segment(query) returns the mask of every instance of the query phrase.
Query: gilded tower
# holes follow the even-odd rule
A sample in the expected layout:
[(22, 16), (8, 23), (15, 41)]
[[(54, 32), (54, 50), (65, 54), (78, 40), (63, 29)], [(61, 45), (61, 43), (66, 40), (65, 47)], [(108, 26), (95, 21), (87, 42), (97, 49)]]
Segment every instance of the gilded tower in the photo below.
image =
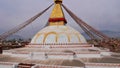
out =
[(65, 25), (67, 23), (65, 17), (61, 6), (62, 2), (62, 0), (54, 0), (55, 4), (55, 5), (50, 16), (49, 21), (49, 25)]

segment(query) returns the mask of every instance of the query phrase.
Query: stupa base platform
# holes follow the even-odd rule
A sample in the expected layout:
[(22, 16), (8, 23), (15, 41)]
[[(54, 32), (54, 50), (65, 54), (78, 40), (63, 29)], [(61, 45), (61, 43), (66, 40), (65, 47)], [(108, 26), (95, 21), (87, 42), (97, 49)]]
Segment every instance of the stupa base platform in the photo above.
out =
[[(36, 64), (32, 67), (35, 68), (55, 68), (53, 67), (58, 68), (115, 68), (113, 67), (119, 68), (120, 66), (120, 60), (118, 56), (117, 58), (111, 55), (114, 55), (112, 54), (116, 55), (116, 53), (113, 53), (109, 52), (109, 49), (99, 48), (95, 47), (92, 45), (90, 45), (84, 44), (84, 46), (82, 45), (63, 45), (65, 46), (57, 45), (52, 45), (52, 49), (51, 47), (47, 47), (47, 44), (46, 46), (44, 45), (42, 46), (38, 45), (41, 47), (30, 47), (30, 45), (26, 45), (26, 47), (22, 48), (13, 49), (9, 50), (4, 50), (2, 55), (0, 55), (0, 67), (9, 66), (7, 67), (5, 68), (10, 68), (17, 65), (21, 63), (34, 64)], [(36, 45), (31, 45), (34, 46)]]
[[(35, 64), (35, 65), (31, 67), (33, 68), (120, 68), (120, 60), (111, 58), (90, 58), (92, 59), (88, 58), (82, 58), (69, 60), (61, 59), (51, 59), (41, 60), (29, 59), (17, 57), (11, 57), (7, 58), (9, 57), (5, 57), (3, 58), (2, 59), (2, 61), (1, 61), (0, 62), (0, 67), (5, 68), (15, 68), (18, 64), (22, 63), (27, 64)], [(0, 58), (0, 61), (1, 59), (2, 58)], [(19, 58), (21, 59), (18, 59)]]

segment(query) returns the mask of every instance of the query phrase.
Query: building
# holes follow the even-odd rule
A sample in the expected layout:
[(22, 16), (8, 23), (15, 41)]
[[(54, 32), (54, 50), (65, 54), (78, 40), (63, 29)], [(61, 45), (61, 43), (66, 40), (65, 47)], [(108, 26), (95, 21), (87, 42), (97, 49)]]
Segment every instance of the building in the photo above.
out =
[(0, 67), (3, 68), (31, 68), (29, 67), (34, 68), (120, 68), (120, 58), (116, 56), (120, 56), (120, 54), (118, 53), (110, 52), (109, 49), (103, 48), (94, 47), (94, 45), (92, 44), (88, 44), (86, 40), (83, 35), (73, 28), (69, 26), (66, 26), (67, 22), (64, 15), (61, 5), (62, 5), (62, 0), (55, 0), (54, 7), (50, 17), (48, 26), (47, 26), (38, 32), (33, 38), (30, 44), (23, 48), (13, 49), (9, 50), (5, 50), (4, 49), (3, 54), (0, 55)]

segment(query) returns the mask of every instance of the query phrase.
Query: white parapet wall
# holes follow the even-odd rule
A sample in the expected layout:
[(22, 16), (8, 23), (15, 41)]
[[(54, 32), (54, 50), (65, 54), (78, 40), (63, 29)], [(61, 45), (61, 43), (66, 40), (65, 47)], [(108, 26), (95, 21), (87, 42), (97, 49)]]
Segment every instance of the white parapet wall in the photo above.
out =
[(14, 68), (14, 65), (17, 63), (5, 62), (0, 62), (0, 68)]
[(77, 57), (80, 58), (100, 58), (102, 56), (99, 54), (77, 54)]
[(103, 51), (99, 54), (101, 54), (101, 56), (111, 56), (111, 54), (108, 50), (108, 52)]
[(100, 52), (95, 51), (97, 52), (95, 52), (83, 51), (79, 52), (75, 52), (75, 55), (72, 53), (58, 52), (27, 52), (29, 53), (25, 52), (13, 52), (8, 54), (11, 55), (13, 57), (22, 57), (30, 59), (34, 59), (45, 60), (46, 58), (55, 59), (67, 59), (80, 58), (86, 58), (84, 57), (89, 58), (100, 58), (101, 56)]
[(0, 65), (0, 68), (13, 68), (12, 65)]
[[(56, 65), (47, 65), (39, 64), (36, 64), (30, 68), (83, 68), (85, 67), (80, 67), (72, 66), (68, 66)], [(0, 62), (0, 68), (17, 68), (17, 67), (19, 63), (6, 62)]]
[(33, 68), (84, 68), (86, 67), (82, 67), (72, 66), (67, 66), (55, 65), (46, 65), (38, 64), (32, 67)]
[(40, 52), (35, 52), (31, 54), (29, 54), (29, 59), (36, 59), (40, 60), (51, 59), (73, 59), (73, 54), (71, 53), (64, 53), (56, 52), (52, 52), (48, 53), (42, 52), (38, 53)]
[(117, 64), (113, 63), (85, 63), (85, 68), (120, 68), (120, 62), (119, 64), (115, 63)]

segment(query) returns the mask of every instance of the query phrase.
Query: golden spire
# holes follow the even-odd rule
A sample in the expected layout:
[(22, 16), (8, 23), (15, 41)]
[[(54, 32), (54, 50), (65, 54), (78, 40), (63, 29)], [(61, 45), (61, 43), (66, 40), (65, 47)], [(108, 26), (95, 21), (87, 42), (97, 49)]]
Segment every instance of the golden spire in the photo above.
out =
[(54, 0), (55, 4), (55, 5), (50, 16), (49, 21), (49, 25), (65, 25), (66, 23), (66, 19), (65, 19), (63, 11), (61, 6), (62, 2), (62, 0)]

